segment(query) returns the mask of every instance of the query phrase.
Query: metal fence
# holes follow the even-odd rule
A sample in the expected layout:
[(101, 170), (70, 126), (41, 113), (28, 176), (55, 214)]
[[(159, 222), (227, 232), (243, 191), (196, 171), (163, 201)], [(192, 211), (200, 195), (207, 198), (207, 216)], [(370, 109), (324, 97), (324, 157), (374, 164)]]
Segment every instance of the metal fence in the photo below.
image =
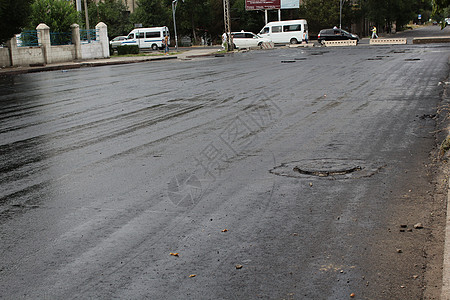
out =
[(26, 47), (39, 46), (37, 31), (35, 30), (31, 30), (33, 31), (24, 31), (20, 34), (16, 36), (17, 40), (17, 46), (20, 47)]
[(82, 43), (90, 43), (97, 40), (98, 31), (95, 29), (91, 29), (89, 30), (80, 30), (80, 39)]

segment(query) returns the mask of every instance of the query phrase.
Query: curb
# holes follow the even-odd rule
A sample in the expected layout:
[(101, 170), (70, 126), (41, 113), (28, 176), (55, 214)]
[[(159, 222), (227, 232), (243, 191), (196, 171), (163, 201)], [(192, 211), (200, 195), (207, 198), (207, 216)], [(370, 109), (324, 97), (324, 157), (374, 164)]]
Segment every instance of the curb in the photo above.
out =
[(34, 73), (48, 71), (63, 70), (76, 69), (86, 67), (92, 67), (112, 65), (128, 64), (135, 63), (153, 61), (167, 60), (174, 59), (178, 59), (178, 56), (162, 56), (160, 57), (151, 57), (142, 59), (130, 60), (106, 61), (102, 61), (82, 62), (66, 64), (50, 65), (35, 67), (26, 67), (22, 69), (8, 69), (0, 70), (0, 76), (17, 75), (21, 74)]
[[(442, 283), (440, 299), (445, 300), (450, 300), (450, 204), (450, 180), (447, 184), (447, 200), (446, 207), (447, 205), (446, 214), (446, 222), (444, 232), (444, 248), (442, 270)], [(445, 94), (448, 87), (444, 88), (444, 93), (443, 97), (445, 97)], [(450, 130), (447, 130), (447, 137), (450, 136)], [(450, 56), (447, 63), (450, 65)], [(447, 164), (447, 172), (450, 170)]]
[(449, 204), (450, 200), (450, 182), (449, 184), (447, 194), (447, 211), (446, 213), (447, 217), (445, 229), (444, 255), (443, 264), (442, 275), (442, 279), (441, 300), (450, 300), (450, 244), (449, 246), (450, 240), (450, 208)]

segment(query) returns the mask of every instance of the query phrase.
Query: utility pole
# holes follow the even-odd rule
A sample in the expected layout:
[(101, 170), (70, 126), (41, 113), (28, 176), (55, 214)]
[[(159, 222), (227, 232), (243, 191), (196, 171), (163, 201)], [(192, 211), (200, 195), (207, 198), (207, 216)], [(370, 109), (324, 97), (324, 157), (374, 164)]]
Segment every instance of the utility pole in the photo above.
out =
[(174, 24), (174, 28), (175, 42), (175, 48), (177, 52), (178, 50), (178, 43), (177, 36), (176, 25), (176, 21), (175, 14), (178, 0), (173, 0), (172, 3), (173, 20)]
[(76, 0), (76, 9), (79, 13), (80, 12), (82, 11), (81, 4), (81, 0)]
[(342, 29), (342, 3), (343, 5), (342, 1), (344, 0), (340, 0), (340, 24), (339, 28)]
[(89, 25), (88, 9), (87, 4), (87, 0), (84, 0), (85, 15), (86, 23), (87, 37), (88, 41), (90, 40)]
[(228, 51), (233, 50), (233, 44), (232, 39), (230, 33), (231, 33), (230, 14), (230, 5), (229, 0), (223, 0), (224, 10), (224, 17), (225, 31), (227, 38)]

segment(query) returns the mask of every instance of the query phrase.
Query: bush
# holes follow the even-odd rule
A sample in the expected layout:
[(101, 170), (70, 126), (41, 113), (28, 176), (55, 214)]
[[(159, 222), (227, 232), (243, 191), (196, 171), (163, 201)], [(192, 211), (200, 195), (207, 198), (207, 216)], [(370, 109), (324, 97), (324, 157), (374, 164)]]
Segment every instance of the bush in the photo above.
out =
[(137, 45), (125, 45), (121, 46), (118, 46), (117, 49), (118, 55), (135, 54), (139, 54), (139, 46)]

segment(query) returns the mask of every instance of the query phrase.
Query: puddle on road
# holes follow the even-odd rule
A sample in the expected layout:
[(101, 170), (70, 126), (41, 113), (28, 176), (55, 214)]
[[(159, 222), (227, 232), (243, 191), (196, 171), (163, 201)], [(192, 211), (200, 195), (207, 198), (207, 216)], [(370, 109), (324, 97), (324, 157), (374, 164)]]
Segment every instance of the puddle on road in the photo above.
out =
[(333, 180), (344, 179), (356, 179), (365, 177), (369, 177), (377, 173), (383, 166), (382, 164), (375, 164), (360, 160), (334, 159), (312, 159), (308, 160), (304, 160), (285, 163), (270, 170), (270, 173), (281, 176), (297, 178), (303, 178), (314, 177)]

